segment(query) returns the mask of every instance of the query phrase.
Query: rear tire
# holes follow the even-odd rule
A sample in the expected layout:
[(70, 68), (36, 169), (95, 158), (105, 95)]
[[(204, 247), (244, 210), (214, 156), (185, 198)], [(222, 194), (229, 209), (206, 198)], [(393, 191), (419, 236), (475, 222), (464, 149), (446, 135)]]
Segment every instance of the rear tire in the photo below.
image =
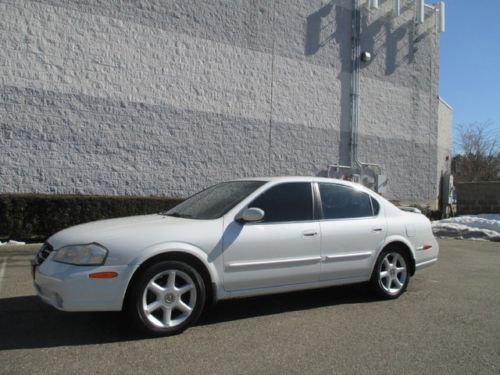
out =
[(399, 297), (406, 289), (408, 285), (410, 277), (410, 263), (408, 257), (404, 251), (396, 247), (390, 247), (385, 249), (380, 253), (374, 268), (370, 281), (370, 287), (379, 298), (386, 299), (394, 299)]
[(188, 264), (177, 261), (163, 261), (146, 269), (131, 286), (130, 297), (127, 304), (127, 310), (138, 327), (145, 333), (152, 336), (168, 336), (178, 334), (196, 322), (204, 308), (206, 299), (206, 294), (204, 282), (197, 270)]

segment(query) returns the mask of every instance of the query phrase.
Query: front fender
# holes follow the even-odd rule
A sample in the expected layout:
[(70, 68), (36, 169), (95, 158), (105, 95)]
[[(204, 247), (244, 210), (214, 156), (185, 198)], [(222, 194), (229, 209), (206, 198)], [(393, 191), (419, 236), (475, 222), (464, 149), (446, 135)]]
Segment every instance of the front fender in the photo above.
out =
[(208, 260), (208, 254), (199, 248), (191, 244), (182, 242), (169, 242), (165, 243), (161, 243), (150, 246), (141, 251), (141, 253), (130, 261), (129, 265), (137, 270), (138, 267), (146, 261), (158, 255), (165, 254), (171, 252), (182, 252), (193, 256), (202, 262), (208, 271), (212, 281), (217, 286), (217, 290), (221, 286), (221, 282), (214, 264)]

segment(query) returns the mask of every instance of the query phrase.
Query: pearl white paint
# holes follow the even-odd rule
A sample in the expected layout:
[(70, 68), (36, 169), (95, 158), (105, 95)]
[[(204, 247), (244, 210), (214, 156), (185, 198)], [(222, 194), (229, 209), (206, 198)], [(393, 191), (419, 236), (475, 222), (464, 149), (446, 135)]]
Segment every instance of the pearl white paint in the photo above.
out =
[[(422, 214), (403, 212), (383, 198), (358, 184), (332, 179), (309, 177), (277, 177), (259, 179), (267, 182), (238, 204), (221, 218), (212, 220), (196, 220), (172, 217), (159, 214), (98, 221), (69, 228), (58, 233), (47, 240), (56, 250), (36, 269), (35, 278), (38, 294), (48, 303), (66, 311), (120, 310), (132, 275), (142, 263), (156, 255), (173, 251), (186, 253), (196, 257), (205, 265), (215, 289), (216, 300), (344, 284), (369, 280), (378, 255), (388, 244), (399, 241), (407, 245), (418, 269), (435, 263), (439, 248), (432, 232), (429, 220)], [(235, 220), (240, 212), (264, 191), (275, 185), (293, 181), (342, 184), (366, 192), (380, 203), (380, 211), (377, 217), (273, 223), (240, 223)], [(88, 267), (76, 266), (54, 262), (53, 258), (56, 251), (63, 246), (97, 242), (110, 251), (104, 265)], [(102, 280), (88, 278), (91, 272), (113, 271), (119, 273), (118, 278)], [(407, 236), (406, 229), (410, 225), (413, 229), (412, 237)], [(57, 294), (64, 301), (62, 306), (57, 305)], [(422, 251), (424, 245), (431, 245), (430, 249)]]

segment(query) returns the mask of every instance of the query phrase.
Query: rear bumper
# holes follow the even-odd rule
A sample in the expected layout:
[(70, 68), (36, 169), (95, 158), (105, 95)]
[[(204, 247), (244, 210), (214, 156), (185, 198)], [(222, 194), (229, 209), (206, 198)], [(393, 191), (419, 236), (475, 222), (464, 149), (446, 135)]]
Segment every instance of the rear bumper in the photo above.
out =
[[(51, 262), (49, 258), (40, 267), (34, 267), (34, 287), (41, 300), (61, 311), (118, 311), (122, 309), (123, 300), (128, 282), (135, 268), (128, 266), (116, 266), (82, 267)], [(89, 279), (89, 272), (103, 272), (112, 271), (119, 273), (117, 277), (112, 279)]]
[[(416, 246), (415, 259), (415, 271), (420, 270), (431, 266), (437, 262), (439, 254), (439, 245), (435, 238), (432, 235), (432, 238), (429, 238), (421, 242)], [(430, 246), (431, 247), (425, 247)]]

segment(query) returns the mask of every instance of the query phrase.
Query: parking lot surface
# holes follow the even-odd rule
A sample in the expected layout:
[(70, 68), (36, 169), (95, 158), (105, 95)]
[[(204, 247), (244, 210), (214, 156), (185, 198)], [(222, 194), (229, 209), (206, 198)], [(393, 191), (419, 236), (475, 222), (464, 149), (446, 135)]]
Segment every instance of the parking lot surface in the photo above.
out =
[(42, 304), (34, 295), (28, 262), (38, 246), (0, 247), (0, 373), (10, 374), (15, 373), (163, 373), (167, 374), (282, 373), (436, 374), (481, 373), (500, 374), (500, 242), (441, 240), (440, 260), (435, 266), (421, 271), (414, 276), (406, 293), (396, 301), (379, 301), (373, 298), (363, 285), (348, 286), (221, 302), (206, 313), (198, 325), (175, 337), (149, 339), (139, 336), (121, 313), (62, 313)]

